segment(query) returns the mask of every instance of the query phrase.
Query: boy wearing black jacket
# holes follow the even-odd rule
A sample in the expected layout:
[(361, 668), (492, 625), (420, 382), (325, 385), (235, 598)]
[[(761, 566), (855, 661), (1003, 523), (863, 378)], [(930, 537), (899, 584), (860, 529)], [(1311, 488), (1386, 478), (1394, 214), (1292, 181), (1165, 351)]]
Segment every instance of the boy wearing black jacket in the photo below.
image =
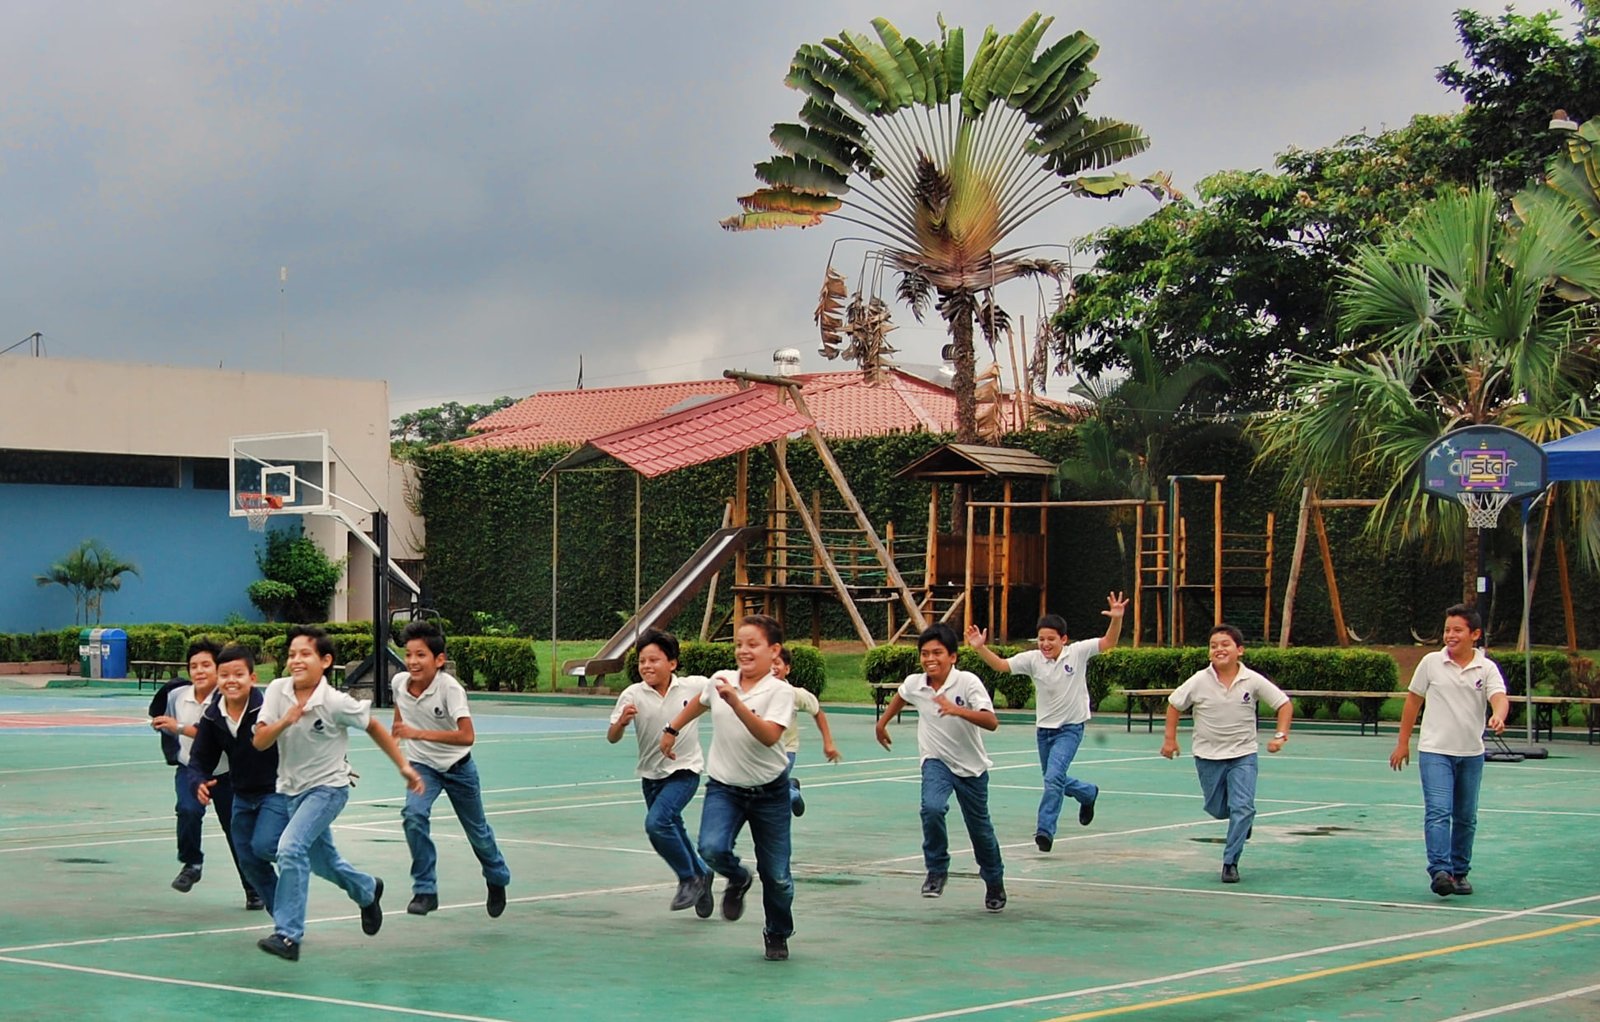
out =
[(197, 732), (191, 754), (191, 767), (207, 779), (199, 785), (197, 795), (201, 804), (210, 804), (213, 786), (231, 779), (232, 795), (231, 839), (239, 868), (260, 899), (247, 902), (248, 908), (273, 908), (277, 879), (273, 864), (279, 839), (288, 819), (285, 797), (276, 791), (278, 756), (276, 747), (259, 750), (251, 743), (263, 694), (256, 688), (253, 654), (239, 645), (229, 645), (216, 654), (218, 695), (210, 700), (196, 726)]

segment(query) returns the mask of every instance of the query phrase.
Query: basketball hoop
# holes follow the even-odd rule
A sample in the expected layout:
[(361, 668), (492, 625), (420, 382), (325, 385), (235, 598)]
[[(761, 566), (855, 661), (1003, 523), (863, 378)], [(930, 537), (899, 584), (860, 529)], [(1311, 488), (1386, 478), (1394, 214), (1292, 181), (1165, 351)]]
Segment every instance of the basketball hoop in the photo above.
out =
[(238, 496), (238, 503), (243, 512), (250, 530), (254, 532), (264, 532), (267, 521), (273, 511), (283, 508), (283, 497), (255, 492), (241, 492)]
[(1513, 496), (1510, 491), (1490, 490), (1459, 490), (1455, 495), (1461, 506), (1466, 510), (1468, 528), (1483, 529), (1496, 527), (1503, 509)]

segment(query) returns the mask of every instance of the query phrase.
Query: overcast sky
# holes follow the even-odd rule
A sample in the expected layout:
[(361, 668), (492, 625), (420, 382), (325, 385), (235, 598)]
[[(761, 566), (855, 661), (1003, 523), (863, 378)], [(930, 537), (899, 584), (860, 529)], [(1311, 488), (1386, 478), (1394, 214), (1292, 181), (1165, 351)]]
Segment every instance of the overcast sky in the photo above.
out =
[[(1265, 167), (1286, 146), (1316, 146), (1461, 105), (1434, 81), (1434, 68), (1461, 56), (1451, 17), (1461, 0), (1080, 0), (1052, 8), (1007, 0), (642, 3), (241, 3), (54, 0), (0, 5), (0, 348), (39, 330), (50, 356), (387, 378), (395, 410), (573, 386), (582, 352), (588, 387), (714, 376), (729, 366), (768, 371), (773, 348), (799, 347), (807, 369), (823, 369), (810, 316), (831, 242), (851, 225), (730, 235), (716, 226), (756, 184), (751, 165), (771, 155), (771, 123), (794, 119), (802, 97), (781, 84), (794, 48), (886, 16), (908, 37), (936, 38), (936, 13), (968, 29), (968, 55), (986, 23), (1008, 33), (1034, 8), (1058, 17), (1045, 42), (1080, 27), (1102, 43), (1090, 112), (1143, 125), (1153, 146), (1124, 167), (1139, 174), (1165, 168), (1183, 189), (1216, 169)], [(1144, 196), (1107, 203), (1076, 199), (1053, 206), (1021, 240), (1064, 243), (1108, 221), (1134, 221), (1154, 206)], [(935, 362), (944, 331), (896, 309), (902, 359)], [(1038, 300), (1026, 283), (1001, 292), (1002, 304), (1032, 322)], [(861, 248), (835, 260), (853, 279)]]

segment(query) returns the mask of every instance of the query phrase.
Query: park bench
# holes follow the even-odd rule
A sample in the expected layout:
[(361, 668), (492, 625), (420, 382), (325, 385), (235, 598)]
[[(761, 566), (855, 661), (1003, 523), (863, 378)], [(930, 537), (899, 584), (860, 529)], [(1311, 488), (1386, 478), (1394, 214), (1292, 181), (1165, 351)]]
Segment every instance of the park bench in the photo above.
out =
[(181, 672), (187, 668), (187, 662), (158, 661), (154, 660), (135, 660), (129, 662), (129, 667), (137, 680), (136, 690), (142, 690), (143, 685), (148, 681), (155, 688), (159, 688), (164, 679), (177, 678)]
[[(1534, 729), (1534, 740), (1539, 742), (1541, 733), (1545, 739), (1553, 739), (1554, 711), (1557, 706), (1580, 706), (1584, 708), (1588, 744), (1595, 744), (1600, 735), (1600, 698), (1540, 695), (1532, 696)], [(1528, 702), (1528, 697), (1520, 695), (1512, 695), (1507, 698), (1513, 702)]]
[[(1394, 698), (1405, 698), (1406, 692), (1309, 690), (1282, 690), (1292, 699), (1313, 698), (1356, 702), (1360, 713), (1360, 734), (1365, 735), (1367, 727), (1371, 726), (1373, 735), (1379, 734), (1379, 709), (1384, 701)], [(1126, 710), (1126, 729), (1130, 732), (1137, 712), (1144, 714), (1148, 732), (1152, 732), (1157, 706), (1165, 707), (1167, 698), (1175, 689), (1124, 689), (1123, 694), (1127, 697)]]

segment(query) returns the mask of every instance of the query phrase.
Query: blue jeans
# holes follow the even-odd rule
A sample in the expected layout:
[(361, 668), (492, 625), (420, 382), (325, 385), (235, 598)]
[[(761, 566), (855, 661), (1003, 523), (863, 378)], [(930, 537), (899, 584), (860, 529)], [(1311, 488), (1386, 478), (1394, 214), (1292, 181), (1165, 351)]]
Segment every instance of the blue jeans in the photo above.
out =
[(1000, 850), (987, 805), (988, 773), (973, 777), (958, 777), (941, 760), (929, 758), (922, 762), (921, 813), (925, 867), (929, 873), (949, 873), (948, 835), (945, 819), (951, 794), (955, 794), (971, 841), (980, 876), (988, 886), (1002, 883), (1004, 873)]
[[(207, 778), (198, 771), (181, 764), (175, 771), (175, 782), (178, 860), (184, 864), (199, 867), (205, 862), (202, 844), (203, 824), (206, 807), (197, 800), (196, 789)], [(249, 893), (251, 885), (232, 846), (232, 819), (233, 791), (229, 774), (216, 776), (216, 784), (211, 787), (210, 796), (244, 889)]]
[(1484, 756), (1454, 756), (1420, 751), (1418, 761), (1425, 806), (1424, 833), (1429, 875), (1444, 872), (1458, 879), (1466, 876), (1470, 869)]
[(1204, 797), (1204, 811), (1213, 818), (1229, 820), (1222, 861), (1225, 865), (1237, 865), (1256, 814), (1254, 803), (1258, 772), (1258, 756), (1253, 753), (1223, 761), (1196, 757), (1194, 761)]
[(1065, 796), (1070, 796), (1082, 804), (1092, 803), (1098, 797), (1098, 787), (1076, 779), (1067, 773), (1082, 741), (1085, 724), (1065, 724), (1056, 728), (1036, 728), (1036, 738), (1044, 785), (1038, 812), (1036, 832), (1054, 837)]
[(698, 876), (709, 876), (711, 870), (700, 858), (689, 838), (681, 813), (692, 799), (699, 786), (700, 774), (691, 770), (679, 770), (661, 779), (641, 778), (642, 791), (646, 806), (645, 831), (652, 846), (682, 882)]
[(437, 891), (437, 852), (430, 835), (430, 818), (432, 806), (442, 790), (447, 795), (469, 843), (480, 863), (485, 883), (504, 887), (510, 883), (509, 869), (486, 820), (478, 774), (469, 754), (446, 771), (415, 761), (410, 763), (422, 777), (425, 789), (421, 796), (408, 790), (402, 814), (403, 828), (412, 858), (413, 893), (434, 895)]
[(766, 934), (786, 938), (794, 932), (792, 909), (794, 886), (790, 870), (792, 813), (789, 798), (789, 780), (787, 772), (772, 781), (755, 788), (735, 787), (708, 777), (703, 803), (699, 839), (700, 855), (711, 868), (731, 881), (744, 882), (750, 875), (732, 849), (738, 833), (748, 821), (762, 887)]
[(318, 786), (287, 798), (288, 822), (280, 838), (277, 851), (279, 875), (272, 914), (277, 932), (298, 944), (303, 938), (310, 876), (313, 872), (341, 888), (357, 905), (365, 907), (374, 901), (377, 878), (357, 870), (340, 856), (331, 839), (330, 827), (348, 801), (349, 787)]
[(260, 897), (267, 911), (271, 912), (275, 902), (277, 876), (272, 864), (276, 857), (279, 840), (288, 821), (287, 800), (278, 793), (254, 794), (234, 792), (233, 798), (231, 842), (240, 871), (249, 885)]
[(794, 777), (793, 773), (798, 754), (790, 751), (787, 755), (789, 765), (787, 774), (791, 806), (801, 799), (799, 781)]

